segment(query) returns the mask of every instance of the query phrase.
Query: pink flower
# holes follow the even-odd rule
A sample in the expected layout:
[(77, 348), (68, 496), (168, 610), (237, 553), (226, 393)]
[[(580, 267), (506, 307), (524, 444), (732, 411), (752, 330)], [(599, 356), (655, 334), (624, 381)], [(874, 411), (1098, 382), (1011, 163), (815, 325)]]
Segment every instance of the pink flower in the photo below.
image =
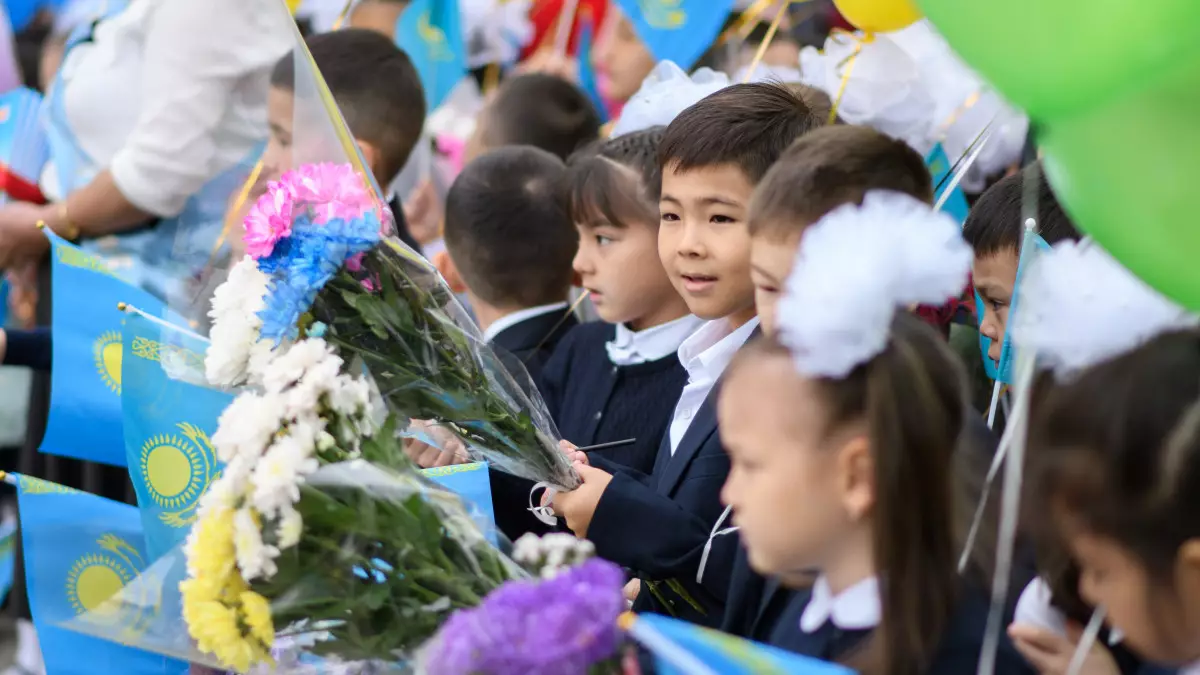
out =
[(266, 193), (255, 203), (244, 220), (246, 252), (254, 259), (259, 259), (270, 255), (279, 240), (290, 236), (293, 217), (293, 205), (294, 195), (289, 184), (283, 180), (270, 182)]
[(320, 163), (303, 165), (296, 170), (284, 175), (282, 179), (294, 185), (297, 201), (312, 209), (315, 223), (319, 225), (337, 219), (354, 220), (375, 206), (375, 201), (363, 178), (348, 164)]

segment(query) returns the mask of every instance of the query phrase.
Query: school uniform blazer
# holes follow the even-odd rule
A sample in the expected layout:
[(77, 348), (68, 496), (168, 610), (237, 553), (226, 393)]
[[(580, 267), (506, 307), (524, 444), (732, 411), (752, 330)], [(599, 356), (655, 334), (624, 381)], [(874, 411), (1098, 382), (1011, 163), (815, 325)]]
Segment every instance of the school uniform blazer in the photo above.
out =
[[(644, 582), (633, 610), (662, 613), (714, 628), (721, 623), (737, 538), (729, 535), (715, 538), (700, 584), (695, 581), (704, 549), (714, 525), (724, 510), (719, 494), (730, 470), (730, 461), (717, 434), (716, 387), (697, 412), (673, 456), (670, 449), (669, 433), (664, 435), (651, 476), (592, 457), (592, 464), (614, 475), (598, 503), (587, 533), (599, 556), (633, 570)], [(690, 598), (682, 598), (667, 587), (666, 581), (678, 581)], [(656, 581), (659, 593), (670, 604), (665, 607), (645, 583)], [(687, 599), (696, 601), (701, 609), (694, 608)]]
[[(525, 394), (540, 397), (542, 369), (561, 340), (579, 322), (573, 314), (564, 309), (532, 317), (507, 328), (497, 334), (492, 341), (497, 357)], [(533, 482), (495, 470), (489, 470), (489, 476), (493, 502), (493, 511), (497, 528), (512, 541), (528, 531), (540, 535), (552, 531), (528, 512), (529, 493)]]
[[(812, 633), (807, 633), (800, 629), (800, 619), (811, 598), (811, 590), (789, 591), (780, 587), (777, 581), (768, 581), (768, 606), (778, 602), (778, 613), (770, 630), (769, 644), (795, 653), (828, 661), (840, 661), (848, 658), (855, 649), (863, 644), (873, 629), (857, 630), (839, 628), (830, 621)], [(964, 583), (963, 594), (947, 625), (926, 675), (961, 675), (977, 671), (985, 636), (990, 604), (988, 595)], [(995, 675), (1034, 675), (1035, 671), (1022, 657), (1002, 630), (996, 656)], [(768, 626), (760, 625), (755, 630), (768, 630)]]
[[(560, 341), (578, 322), (573, 312), (564, 309), (535, 316), (508, 327), (496, 334), (491, 343), (504, 365), (520, 386), (527, 388), (529, 381), (540, 392), (542, 370)], [(528, 375), (527, 379), (521, 372), (522, 368)]]

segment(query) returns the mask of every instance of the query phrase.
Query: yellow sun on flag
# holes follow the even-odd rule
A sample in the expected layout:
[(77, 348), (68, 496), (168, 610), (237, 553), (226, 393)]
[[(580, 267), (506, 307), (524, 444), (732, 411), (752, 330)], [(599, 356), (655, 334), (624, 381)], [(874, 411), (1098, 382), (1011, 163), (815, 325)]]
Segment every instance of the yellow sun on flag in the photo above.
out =
[(89, 553), (78, 559), (69, 570), (66, 582), (66, 590), (68, 598), (76, 615), (95, 612), (102, 616), (116, 612), (115, 602), (105, 607), (106, 601), (115, 596), (132, 580), (134, 572), (117, 557), (98, 553)]
[(153, 436), (144, 443), (141, 450), (140, 463), (143, 479), (155, 504), (164, 509), (178, 509), (194, 501), (205, 486), (206, 462), (199, 449), (193, 444), (178, 436), (165, 434)]
[(99, 336), (94, 343), (93, 348), (94, 359), (97, 371), (108, 388), (119, 395), (121, 391), (122, 335), (114, 331), (107, 331)]

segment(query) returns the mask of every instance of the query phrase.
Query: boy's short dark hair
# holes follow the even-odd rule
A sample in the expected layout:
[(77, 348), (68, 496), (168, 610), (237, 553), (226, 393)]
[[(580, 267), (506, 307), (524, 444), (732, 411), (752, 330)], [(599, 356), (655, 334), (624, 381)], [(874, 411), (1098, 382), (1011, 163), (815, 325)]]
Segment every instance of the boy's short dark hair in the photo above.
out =
[(578, 236), (568, 214), (565, 195), (565, 167), (561, 160), (546, 151), (527, 146), (510, 146), (485, 153), (467, 165), (450, 188), (447, 198), (444, 233), (447, 249), (470, 291), (489, 305), (505, 308), (529, 308), (565, 300), (572, 276), (572, 261), (578, 246)]
[(495, 99), (487, 106), (482, 123), (483, 144), (490, 149), (511, 145), (530, 145), (552, 153), (564, 161), (573, 153), (599, 137), (601, 122), (597, 111), (585, 93), (573, 84), (557, 76), (539, 73), (531, 73), (518, 76), (504, 82), (497, 90)]
[(631, 221), (644, 221), (657, 226), (659, 222), (658, 204), (661, 192), (661, 168), (658, 162), (658, 152), (665, 128), (656, 126), (597, 143), (573, 155), (568, 163), (568, 206), (573, 222), (591, 224), (602, 221), (621, 228)]
[(1006, 250), (1018, 251), (1023, 237), (1026, 215), (1023, 207), (1027, 181), (1036, 180), (1037, 213), (1036, 217), (1038, 234), (1051, 245), (1064, 240), (1079, 240), (1081, 236), (1059, 203), (1044, 175), (1039, 162), (1029, 166), (1017, 173), (1003, 178), (982, 194), (970, 210), (963, 231), (964, 238), (972, 247), (977, 257), (990, 255)]
[[(385, 36), (365, 29), (345, 29), (311, 36), (305, 41), (312, 56), (354, 137), (373, 145), (381, 152), (381, 175), (376, 177), (385, 187), (402, 169), (419, 139), (424, 125), (426, 113), (424, 94), (417, 72), (409, 56)], [(271, 86), (294, 92), (295, 82), (294, 55), (290, 54), (278, 62), (271, 76)]]
[(667, 128), (660, 150), (660, 166), (680, 172), (723, 164), (735, 164), (752, 183), (758, 183), (770, 167), (797, 138), (823, 125), (825, 121), (788, 86), (776, 83), (752, 83), (733, 85), (708, 96), (682, 112)]
[(751, 234), (784, 237), (798, 234), (837, 207), (851, 203), (860, 204), (868, 191), (885, 190), (907, 194), (928, 203), (932, 203), (933, 191), (931, 176), (921, 155), (905, 143), (868, 127), (850, 126), (830, 126), (805, 135), (789, 148), (761, 182), (751, 203), (749, 220)]

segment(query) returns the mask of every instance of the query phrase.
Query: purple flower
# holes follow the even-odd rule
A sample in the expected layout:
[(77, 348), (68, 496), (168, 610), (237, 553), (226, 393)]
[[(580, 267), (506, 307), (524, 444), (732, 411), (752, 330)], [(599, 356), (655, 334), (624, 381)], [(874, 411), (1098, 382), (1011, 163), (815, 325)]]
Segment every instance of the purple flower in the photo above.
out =
[(614, 656), (619, 645), (618, 617), (626, 607), (622, 592), (625, 579), (620, 568), (603, 560), (593, 559), (554, 578), (542, 581), (510, 581), (487, 596), (478, 608), (457, 611), (441, 628), (427, 657), (429, 675), (585, 675), (591, 666)]

